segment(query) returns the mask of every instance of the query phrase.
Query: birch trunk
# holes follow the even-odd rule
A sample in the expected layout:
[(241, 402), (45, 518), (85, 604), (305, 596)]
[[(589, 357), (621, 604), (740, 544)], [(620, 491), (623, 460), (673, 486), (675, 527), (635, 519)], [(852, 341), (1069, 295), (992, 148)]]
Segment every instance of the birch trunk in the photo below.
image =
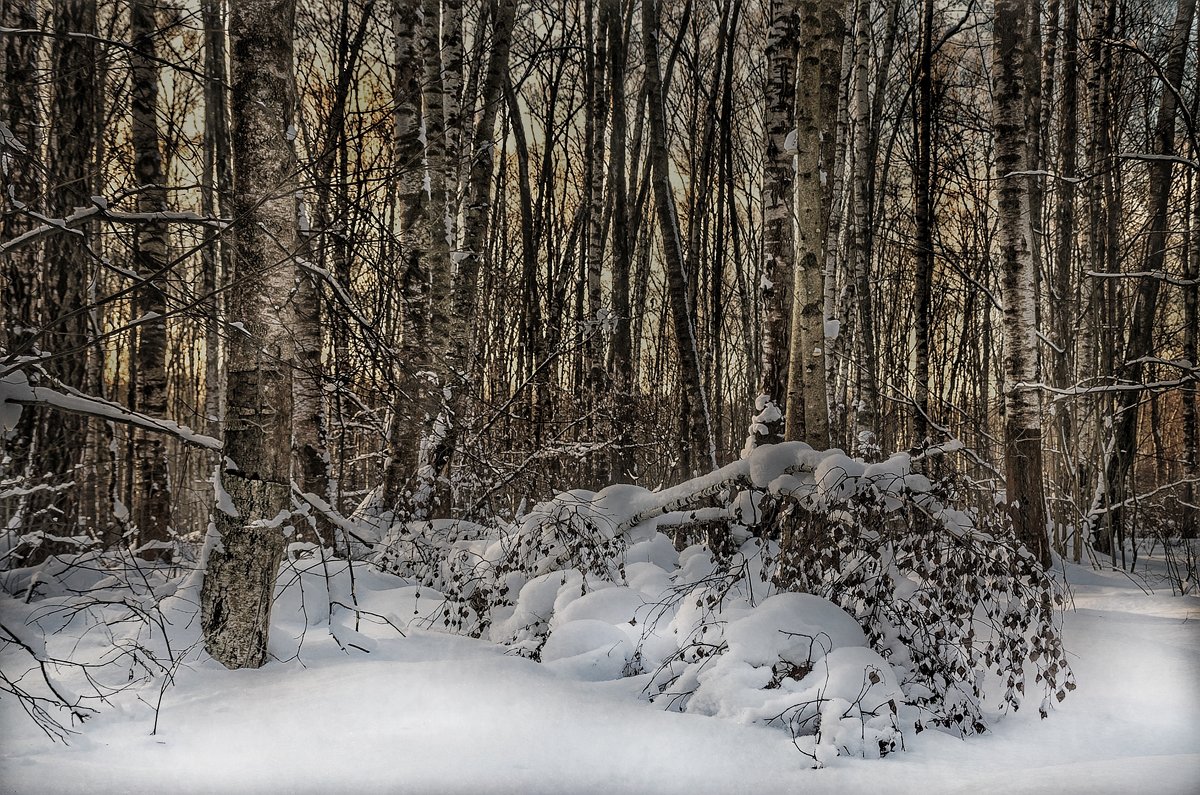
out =
[(491, 210), (497, 115), (504, 99), (503, 86), (507, 75), (516, 11), (516, 0), (494, 0), (491, 49), (482, 81), (481, 108), (473, 134), (463, 145), (471, 147), (466, 153), (467, 168), (463, 204), (463, 223), (460, 248), (453, 252), (456, 268), (449, 297), (450, 314), (447, 322), (449, 366), (457, 378), (457, 386), (450, 396), (446, 409), (451, 435), (446, 438), (444, 448), (439, 455), (449, 461), (469, 422), (467, 400), (472, 388), (475, 366), (471, 351), (472, 318), (476, 312), (480, 265), (487, 246)]
[(871, 245), (871, 209), (873, 201), (869, 187), (870, 173), (874, 167), (871, 151), (871, 108), (869, 90), (870, 22), (872, 0), (857, 0), (855, 39), (855, 57), (852, 89), (853, 125), (855, 145), (852, 178), (853, 268), (853, 295), (857, 324), (856, 388), (854, 411), (855, 432), (851, 444), (857, 455), (873, 459), (880, 451), (877, 429), (877, 407), (876, 362), (873, 299), (870, 283)]
[(205, 646), (211, 656), (229, 668), (258, 667), (265, 663), (272, 598), (290, 510), (290, 486), (294, 309), (290, 300), (296, 279), (294, 260), (298, 244), (295, 205), (293, 54), (294, 0), (244, 0), (233, 5), (230, 23), (232, 79), (232, 148), (234, 172), (233, 218), (234, 271), (231, 279), (241, 287), (229, 295), (229, 318), (235, 327), (229, 341), (227, 415), (223, 443), (223, 465), (218, 471), (218, 496), (215, 517), (216, 538), (210, 541), (201, 596), (201, 620)]
[(993, 119), (996, 147), (996, 162), (999, 254), (1003, 296), (1004, 362), (1005, 455), (1009, 512), (1017, 538), (1028, 547), (1043, 565), (1051, 563), (1047, 540), (1042, 461), (1042, 414), (1040, 394), (1033, 385), (1037, 378), (1036, 301), (1027, 177), (1022, 174), (1026, 169), (1027, 137), (1024, 61), (1026, 50), (1026, 27), (1029, 14), (1036, 12), (1031, 0), (997, 0), (995, 17)]
[[(763, 316), (759, 381), (759, 404), (776, 406), (779, 411), (764, 416), (765, 432), (759, 431), (758, 443), (774, 444), (784, 440), (785, 415), (803, 419), (803, 391), (793, 393), (788, 390), (789, 378), (788, 318), (796, 269), (795, 214), (797, 210), (794, 168), (796, 116), (796, 71), (801, 21), (796, 0), (771, 0), (765, 54), (767, 70), (764, 125), (765, 139), (762, 194), (763, 210), (763, 273), (760, 285)], [(818, 56), (815, 49), (809, 55)]]
[[(165, 286), (169, 267), (167, 226), (163, 223), (144, 223), (137, 228), (134, 260), (138, 276), (143, 280), (136, 295), (136, 315), (143, 320), (136, 330), (136, 409), (142, 413), (165, 418), (167, 405), (166, 362), (167, 343)], [(158, 66), (156, 38), (159, 34), (154, 5), (146, 0), (134, 0), (130, 6), (130, 36), (132, 43), (132, 140), (135, 154), (134, 175), (139, 189), (137, 210), (146, 214), (167, 210), (158, 125)], [(135, 434), (134, 522), (138, 530), (138, 545), (145, 560), (171, 560), (171, 497), (166, 445), (163, 435), (139, 429)]]
[(818, 450), (830, 446), (825, 357), (824, 271), (830, 224), (830, 191), (826, 188), (834, 169), (832, 143), (837, 131), (837, 104), (824, 98), (831, 88), (825, 83), (839, 71), (823, 63), (826, 53), (835, 52), (840, 56), (844, 26), (841, 3), (824, 0), (805, 0), (800, 7), (799, 65), (797, 70), (795, 115), (797, 152), (795, 186), (796, 247), (795, 280), (791, 312), (790, 352), (787, 376), (786, 438), (803, 440)]
[(385, 467), (383, 493), (384, 510), (393, 510), (407, 520), (427, 518), (432, 498), (431, 472), (422, 470), (425, 428), (437, 418), (441, 402), (430, 344), (430, 229), (427, 217), (429, 198), (424, 184), (426, 176), (422, 101), (423, 63), (420, 40), (422, 15), (417, 3), (397, 2), (393, 14), (396, 59), (395, 96), (395, 154), (397, 170), (397, 219), (401, 258), (401, 337), (399, 370), (392, 407), (392, 420), (388, 435), (389, 453)]

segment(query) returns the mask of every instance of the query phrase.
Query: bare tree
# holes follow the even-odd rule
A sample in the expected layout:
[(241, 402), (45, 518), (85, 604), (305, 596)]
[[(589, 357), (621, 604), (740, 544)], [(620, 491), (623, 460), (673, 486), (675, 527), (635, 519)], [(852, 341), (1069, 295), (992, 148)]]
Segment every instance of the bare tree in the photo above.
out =
[(993, 112), (996, 147), (996, 190), (1000, 230), (1001, 283), (1003, 288), (1005, 449), (1008, 506), (1016, 535), (1046, 566), (1051, 561), (1047, 539), (1042, 457), (1042, 419), (1041, 398), (1035, 384), (1038, 373), (1036, 327), (1036, 296), (1026, 169), (1025, 73), (1026, 27), (1029, 14), (1038, 12), (1030, 0), (997, 0), (995, 22), (995, 64)]
[[(137, 301), (138, 322), (136, 344), (136, 410), (152, 416), (166, 417), (167, 399), (166, 366), (167, 341), (165, 284), (169, 275), (168, 228), (164, 222), (149, 222), (139, 225), (136, 236), (135, 263), (141, 283)], [(154, 214), (167, 210), (158, 121), (158, 86), (159, 74), (156, 38), (159, 34), (154, 4), (145, 0), (134, 0), (130, 6), (130, 36), (134, 53), (132, 60), (132, 136), (135, 153), (135, 177), (139, 189), (138, 212)], [(169, 560), (172, 504), (165, 441), (161, 434), (138, 430), (134, 441), (137, 464), (134, 513), (142, 556), (150, 560)]]
[(642, 30), (645, 61), (650, 136), (649, 145), (653, 187), (667, 277), (671, 322), (674, 334), (681, 385), (682, 401), (679, 413), (681, 424), (680, 468), (685, 472), (701, 467), (716, 469), (716, 458), (706, 394), (700, 380), (699, 358), (696, 343), (677, 213), (671, 189), (663, 86), (659, 56), (657, 4), (652, 0), (644, 0), (642, 8)]
[(298, 245), (295, 196), (293, 57), (294, 0), (249, 0), (234, 4), (230, 18), (234, 186), (234, 268), (228, 312), (235, 331), (229, 341), (226, 421), (223, 442), (223, 463), (217, 474), (216, 537), (209, 545), (201, 598), (202, 624), (205, 647), (214, 658), (229, 668), (259, 667), (266, 661), (268, 631), (275, 579), (284, 546), (284, 531), (290, 520), (294, 344), (292, 295), (296, 277), (294, 260)]
[[(811, 169), (798, 176), (793, 160), (799, 144), (797, 133), (797, 91), (796, 70), (801, 41), (802, 20), (796, 0), (771, 0), (765, 50), (767, 69), (764, 129), (766, 139), (762, 186), (764, 267), (761, 283), (763, 314), (759, 392), (779, 410), (767, 415), (766, 432), (759, 440), (764, 443), (776, 443), (784, 439), (784, 414), (802, 419), (804, 394), (787, 392), (789, 360), (788, 323), (797, 264), (795, 233), (799, 180), (811, 176)], [(809, 44), (820, 40), (805, 27), (803, 36)], [(819, 57), (819, 49), (804, 53), (805, 60)], [(807, 194), (799, 200), (811, 199), (820, 202), (819, 188), (815, 196)], [(806, 146), (816, 146), (815, 138), (805, 142)], [(810, 178), (803, 186), (807, 190), (813, 185)]]
[(832, 178), (832, 144), (837, 128), (837, 105), (824, 99), (830, 89), (825, 82), (836, 78), (841, 68), (831, 69), (822, 61), (827, 52), (840, 53), (845, 30), (842, 3), (807, 0), (801, 4), (799, 51), (800, 57), (796, 83), (796, 146), (797, 152), (795, 203), (797, 253), (791, 320), (790, 357), (787, 375), (788, 409), (786, 427), (787, 439), (802, 439), (817, 449), (824, 449), (830, 443), (825, 360), (824, 260), (828, 242), (830, 206), (827, 184)]

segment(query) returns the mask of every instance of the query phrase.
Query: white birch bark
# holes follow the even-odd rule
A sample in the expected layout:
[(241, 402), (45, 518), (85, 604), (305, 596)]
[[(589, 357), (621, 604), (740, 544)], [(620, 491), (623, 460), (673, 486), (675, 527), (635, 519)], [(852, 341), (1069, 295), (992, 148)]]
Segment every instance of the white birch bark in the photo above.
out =
[(1049, 563), (1042, 462), (1042, 411), (1040, 393), (1034, 386), (1038, 372), (1036, 328), (1037, 301), (1031, 237), (1032, 233), (1026, 171), (1027, 137), (1024, 60), (1028, 14), (1037, 13), (1031, 0), (998, 0), (996, 7), (994, 57), (993, 123), (996, 143), (996, 197), (999, 221), (998, 236), (1003, 305), (1005, 444), (1008, 507), (1016, 536), (1045, 564)]
[(293, 339), (294, 311), (290, 300), (296, 284), (295, 259), (298, 243), (295, 204), (293, 58), (294, 0), (243, 0), (232, 6), (230, 21), (234, 186), (233, 209), (234, 281), (240, 288), (230, 292), (228, 314), (234, 330), (229, 339), (227, 414), (223, 440), (223, 465), (217, 470), (216, 538), (210, 539), (201, 597), (201, 618), (205, 647), (214, 658), (229, 668), (260, 667), (265, 661), (274, 584), (284, 545), (284, 532), (290, 511)]

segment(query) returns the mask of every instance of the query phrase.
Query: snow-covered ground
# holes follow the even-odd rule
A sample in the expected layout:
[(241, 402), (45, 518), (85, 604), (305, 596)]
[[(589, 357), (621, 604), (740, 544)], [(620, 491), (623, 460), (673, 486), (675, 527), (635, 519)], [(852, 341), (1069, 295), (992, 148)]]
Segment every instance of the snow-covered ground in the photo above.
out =
[[(965, 740), (932, 730), (904, 738), (907, 749), (880, 760), (841, 758), (815, 771), (784, 731), (697, 715), (668, 712), (637, 697), (646, 677), (584, 683), (483, 641), (419, 630), (371, 641), (372, 653), (344, 652), (328, 637), (307, 637), (298, 657), (256, 670), (229, 672), (193, 653), (161, 700), (157, 734), (152, 735), (154, 692), (122, 693), (66, 747), (52, 744), (30, 723), (12, 697), (0, 699), (0, 790), (6, 793), (209, 792), (615, 793), (940, 792), (1194, 793), (1200, 791), (1200, 598), (1169, 596), (1169, 589), (1147, 594), (1137, 577), (1067, 566), (1075, 608), (1065, 618), (1065, 639), (1079, 687), (1044, 721), (1033, 708), (995, 720), (991, 733)], [(276, 626), (273, 649), (295, 647), (286, 619)]]

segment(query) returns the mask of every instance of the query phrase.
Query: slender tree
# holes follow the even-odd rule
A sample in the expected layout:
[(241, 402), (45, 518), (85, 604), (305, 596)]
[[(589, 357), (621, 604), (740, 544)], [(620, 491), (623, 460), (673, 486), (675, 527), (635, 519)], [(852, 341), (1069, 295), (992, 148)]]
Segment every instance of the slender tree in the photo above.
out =
[(671, 189), (664, 90), (659, 52), (658, 10), (654, 0), (644, 0), (642, 7), (642, 27), (648, 106), (650, 163), (652, 168), (652, 181), (668, 285), (668, 299), (671, 322), (674, 333), (682, 396), (680, 411), (681, 433), (680, 467), (684, 473), (703, 467), (716, 469), (716, 458), (706, 394), (701, 383), (698, 352), (696, 342), (677, 213)]
[[(165, 417), (167, 408), (166, 366), (167, 338), (165, 285), (169, 276), (168, 229), (164, 222), (151, 222), (138, 226), (135, 243), (135, 263), (141, 283), (137, 294), (136, 381), (136, 409), (151, 416)], [(130, 35), (133, 49), (132, 66), (132, 138), (135, 152), (134, 175), (139, 189), (138, 212), (159, 213), (167, 209), (158, 120), (158, 26), (153, 1), (135, 0), (130, 5)], [(172, 503), (165, 441), (161, 435), (140, 429), (135, 434), (136, 473), (134, 495), (135, 524), (139, 532), (140, 555), (151, 560), (170, 560), (171, 512)]]
[[(765, 52), (767, 69), (764, 127), (765, 137), (762, 192), (764, 265), (761, 286), (763, 311), (759, 393), (777, 410), (766, 414), (765, 432), (758, 440), (763, 443), (776, 443), (784, 439), (785, 413), (802, 421), (804, 392), (787, 392), (789, 360), (788, 323), (796, 261), (795, 229), (797, 206), (797, 171), (793, 162), (798, 145), (797, 128), (797, 59), (800, 51), (801, 21), (797, 0), (770, 0)], [(806, 30), (804, 35), (809, 44), (820, 40)], [(818, 57), (819, 49), (804, 54), (805, 60)], [(811, 182), (805, 182), (804, 189), (811, 189)], [(819, 189), (813, 199), (820, 202)]]
[(787, 399), (786, 438), (803, 440), (818, 450), (830, 445), (825, 359), (824, 256), (828, 246), (830, 204), (827, 186), (833, 171), (831, 143), (837, 131), (837, 104), (825, 101), (826, 82), (840, 71), (822, 63), (824, 54), (833, 50), (840, 55), (844, 26), (842, 3), (819, 0), (805, 0), (801, 5), (799, 49), (800, 57), (796, 83), (796, 163), (795, 206), (797, 250), (791, 320), (790, 359), (787, 374)]

